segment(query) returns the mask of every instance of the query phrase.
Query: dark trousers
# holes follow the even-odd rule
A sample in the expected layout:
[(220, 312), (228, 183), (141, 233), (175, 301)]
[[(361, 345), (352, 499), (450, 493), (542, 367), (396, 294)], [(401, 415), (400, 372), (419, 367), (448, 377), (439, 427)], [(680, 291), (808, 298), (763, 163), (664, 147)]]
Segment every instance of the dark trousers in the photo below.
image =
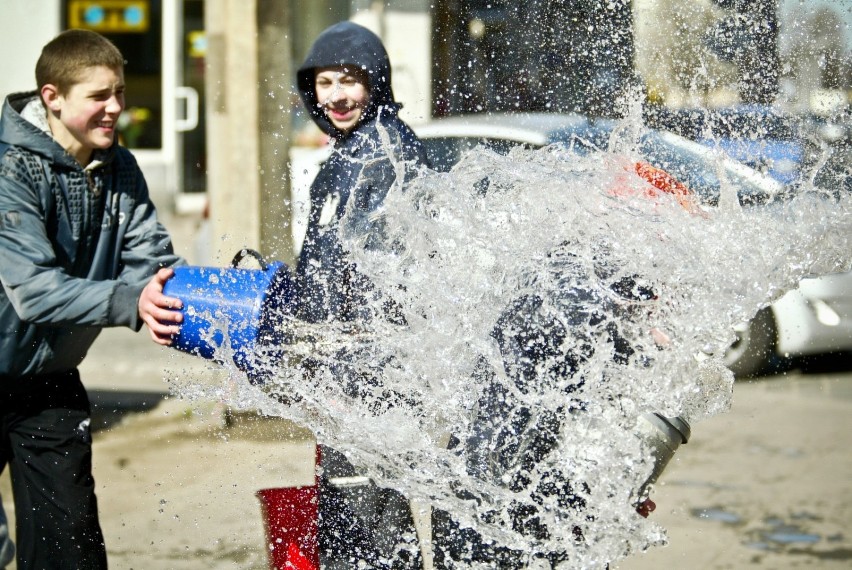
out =
[[(319, 480), (318, 539), (320, 551), (320, 566), (325, 570), (348, 570), (359, 568), (366, 570), (418, 570), (422, 568), (422, 564), (415, 527), (408, 500), (400, 493), (392, 489), (379, 487), (374, 483), (358, 476), (355, 467), (340, 453), (326, 446), (321, 446), (321, 476)], [(348, 478), (366, 480), (362, 483), (343, 485), (334, 482)]]
[(89, 400), (78, 373), (74, 371), (22, 378), (0, 378), (0, 473), (9, 464), (15, 507), (18, 570), (98, 570), (107, 568), (105, 547), (98, 516), (92, 467)]

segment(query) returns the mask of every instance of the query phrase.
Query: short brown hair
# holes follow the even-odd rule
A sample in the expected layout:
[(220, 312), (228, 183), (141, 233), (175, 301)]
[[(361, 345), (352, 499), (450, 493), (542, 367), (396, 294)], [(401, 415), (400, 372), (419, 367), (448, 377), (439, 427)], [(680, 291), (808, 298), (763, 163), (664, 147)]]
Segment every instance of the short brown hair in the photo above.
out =
[(60, 93), (66, 92), (78, 82), (83, 71), (92, 67), (103, 66), (117, 71), (123, 70), (124, 58), (119, 49), (105, 37), (93, 31), (78, 29), (70, 29), (61, 33), (43, 47), (35, 69), (37, 86), (39, 90), (46, 84), (55, 85)]

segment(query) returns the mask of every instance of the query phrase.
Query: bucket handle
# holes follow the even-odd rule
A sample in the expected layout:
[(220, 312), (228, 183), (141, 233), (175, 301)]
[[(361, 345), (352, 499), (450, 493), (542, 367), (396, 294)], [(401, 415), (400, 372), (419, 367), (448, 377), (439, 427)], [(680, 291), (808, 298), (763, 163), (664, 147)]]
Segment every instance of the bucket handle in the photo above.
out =
[(232, 268), (237, 268), (245, 257), (252, 257), (259, 263), (261, 270), (265, 272), (267, 270), (268, 266), (260, 253), (255, 250), (247, 248), (243, 248), (235, 255), (231, 263)]

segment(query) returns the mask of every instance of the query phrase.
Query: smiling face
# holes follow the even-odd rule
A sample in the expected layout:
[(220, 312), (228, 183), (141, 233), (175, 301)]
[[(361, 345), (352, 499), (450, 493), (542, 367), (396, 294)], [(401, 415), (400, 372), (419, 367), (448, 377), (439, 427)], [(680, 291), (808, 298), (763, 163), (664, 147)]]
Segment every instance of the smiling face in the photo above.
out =
[(103, 66), (96, 66), (84, 70), (76, 83), (63, 93), (53, 84), (44, 85), (41, 90), (41, 94), (48, 111), (48, 120), (54, 139), (82, 165), (88, 164), (95, 149), (105, 149), (110, 147), (115, 139), (118, 119), (125, 106), (125, 88), (123, 72)]
[(358, 124), (369, 102), (370, 93), (366, 73), (359, 69), (347, 66), (317, 68), (315, 76), (315, 88), (318, 104), (324, 111), (327, 117), (336, 128), (344, 133), (348, 133)]

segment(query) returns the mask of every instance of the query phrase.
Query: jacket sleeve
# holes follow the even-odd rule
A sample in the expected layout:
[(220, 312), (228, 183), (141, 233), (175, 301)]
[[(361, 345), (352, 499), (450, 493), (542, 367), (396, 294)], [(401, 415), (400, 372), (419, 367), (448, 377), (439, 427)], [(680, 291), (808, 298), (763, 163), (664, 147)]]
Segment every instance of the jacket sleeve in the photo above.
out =
[(127, 231), (124, 236), (121, 253), (121, 269), (119, 277), (122, 281), (132, 284), (146, 282), (161, 268), (186, 264), (185, 260), (175, 254), (170, 235), (158, 218), (156, 209), (150, 198), (145, 178), (134, 162), (135, 172), (135, 195), (130, 213)]
[(6, 294), (19, 317), (22, 321), (35, 324), (61, 326), (65, 325), (102, 326), (109, 324), (109, 305), (119, 283), (115, 281), (93, 281), (69, 275), (59, 263), (53, 244), (48, 234), (48, 224), (56, 223), (51, 196), (39, 194), (39, 183), (31, 178), (15, 161), (20, 159), (7, 153), (0, 168), (0, 280)]
[(139, 330), (142, 323), (138, 320), (137, 301), (145, 285), (160, 268), (186, 264), (185, 260), (175, 254), (170, 236), (166, 229), (158, 219), (156, 209), (150, 198), (146, 181), (133, 156), (128, 152), (122, 151), (121, 168), (132, 168), (134, 182), (132, 208), (129, 214), (128, 226), (121, 245), (119, 282), (110, 304), (109, 319), (111, 323), (125, 324), (134, 330)]
[(13, 162), (21, 160), (6, 154), (0, 179), (0, 215), (3, 221), (0, 231), (0, 280), (7, 296), (21, 320), (28, 323), (51, 326), (126, 326), (136, 330), (142, 327), (138, 317), (137, 302), (145, 283), (159, 266), (178, 263), (180, 259), (173, 255), (170, 239), (157, 221), (142, 180), (142, 189), (135, 210), (131, 213), (121, 252), (120, 272), (117, 278), (100, 280), (71, 275), (58, 258), (49, 228), (57, 226), (56, 211), (51, 192), (39, 192), (43, 183)]

